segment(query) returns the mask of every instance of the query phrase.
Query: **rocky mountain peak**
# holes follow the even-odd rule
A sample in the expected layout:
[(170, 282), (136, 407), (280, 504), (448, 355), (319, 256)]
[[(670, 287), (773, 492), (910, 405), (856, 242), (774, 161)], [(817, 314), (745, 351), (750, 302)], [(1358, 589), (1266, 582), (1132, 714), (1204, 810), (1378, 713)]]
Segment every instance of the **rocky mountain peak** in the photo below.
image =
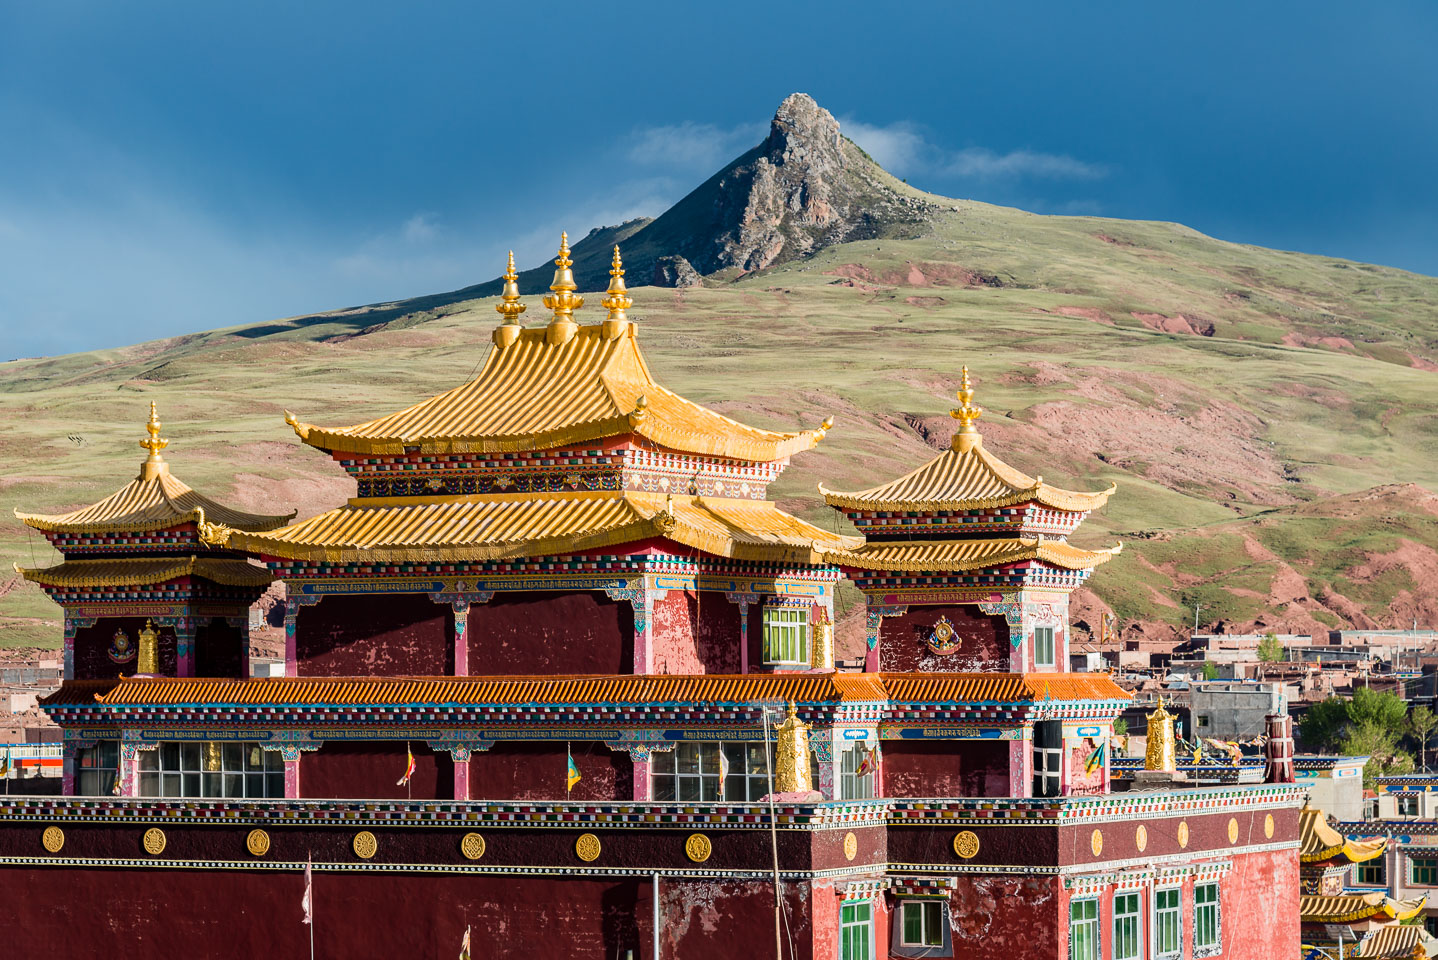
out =
[(793, 163), (843, 164), (839, 122), (806, 93), (795, 93), (786, 98), (779, 106), (771, 122), (770, 132), (764, 144), (765, 155), (770, 162), (779, 165)]

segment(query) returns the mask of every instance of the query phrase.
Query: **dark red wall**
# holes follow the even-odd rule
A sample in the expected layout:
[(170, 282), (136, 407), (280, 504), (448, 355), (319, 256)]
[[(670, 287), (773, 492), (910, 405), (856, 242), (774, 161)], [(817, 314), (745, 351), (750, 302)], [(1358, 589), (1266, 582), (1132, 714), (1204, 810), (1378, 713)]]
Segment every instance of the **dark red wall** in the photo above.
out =
[(633, 673), (633, 608), (628, 602), (614, 602), (601, 592), (520, 592), (496, 594), (489, 603), (471, 605), (467, 626), (468, 668), (471, 675), (624, 674)]
[(729, 601), (723, 593), (708, 591), (698, 592), (670, 590), (665, 598), (655, 603), (650, 627), (654, 672), (668, 674), (699, 674), (710, 673), (735, 674), (740, 671), (740, 625), (739, 606)]
[(530, 742), (495, 742), (488, 751), (472, 753), (470, 763), (470, 799), (475, 800), (632, 800), (633, 766), (628, 753), (610, 751), (602, 742), (575, 742), (571, 745), (574, 759), (582, 778), (571, 793), (566, 793), (567, 760), (565, 743), (557, 741)]
[[(75, 641), (75, 679), (91, 679), (114, 678), (121, 674), (132, 675), (138, 671), (138, 634), (146, 623), (146, 618), (100, 618), (94, 626), (77, 630)], [(174, 677), (176, 669), (176, 639), (172, 628), (155, 626), (159, 633), (158, 647), (160, 674)], [(125, 631), (137, 652), (135, 658), (121, 664), (114, 663), (108, 655), (114, 633), (122, 627)]]
[(1009, 776), (1008, 745), (1007, 741), (969, 740), (885, 740), (882, 749), (882, 767), (885, 797), (1000, 797), (1009, 795)]
[[(1009, 631), (1004, 617), (983, 614), (975, 605), (931, 606), (913, 605), (904, 615), (883, 618), (879, 641), (881, 670), (889, 672), (976, 672), (1008, 670), (1010, 661)], [(940, 616), (948, 617), (961, 644), (954, 653), (942, 656), (932, 653), (926, 642)]]
[(218, 618), (201, 625), (197, 631), (195, 655), (195, 672), (198, 677), (239, 677), (242, 671), (243, 643), (243, 632), (239, 626), (231, 626), (224, 618)]
[(448, 604), (436, 604), (423, 594), (328, 596), (315, 606), (301, 608), (297, 619), (296, 642), (299, 676), (436, 676), (453, 674), (453, 612)]
[(408, 788), (397, 784), (407, 766), (406, 743), (386, 741), (370, 743), (326, 743), (320, 750), (300, 754), (300, 795), (307, 799), (454, 799), (453, 760), (448, 752), (434, 753), (423, 743), (410, 744), (416, 763), (416, 772)]

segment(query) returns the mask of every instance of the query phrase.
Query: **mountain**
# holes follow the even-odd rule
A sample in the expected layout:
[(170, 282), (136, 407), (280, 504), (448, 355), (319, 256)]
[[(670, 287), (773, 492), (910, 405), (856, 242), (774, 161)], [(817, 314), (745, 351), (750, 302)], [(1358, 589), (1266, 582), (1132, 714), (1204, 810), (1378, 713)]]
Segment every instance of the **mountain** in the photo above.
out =
[[(602, 228), (575, 245), (576, 269), (588, 290), (603, 288), (612, 244), (622, 242), (648, 359), (665, 384), (734, 417), (784, 430), (836, 417), (825, 444), (796, 460), (774, 489), (785, 508), (827, 525), (841, 524), (814, 494), (819, 480), (841, 490), (904, 472), (947, 443), (959, 366), (975, 373), (986, 441), (1016, 466), (1069, 487), (1119, 486), (1115, 498), (1080, 531), (1083, 545), (1128, 544), (1078, 598), (1081, 622), (1111, 607), (1131, 634), (1161, 635), (1189, 627), (1200, 604), (1200, 625), (1300, 631), (1438, 620), (1438, 376), (1438, 279), (1378, 266), (1223, 242), (1174, 223), (1049, 216), (923, 193), (891, 178), (845, 138), (829, 114), (799, 94), (781, 105), (764, 143), (735, 160), (658, 218)], [(158, 401), (176, 471), (206, 494), (254, 511), (314, 513), (348, 496), (352, 486), (329, 460), (297, 445), (281, 417), (287, 407), (309, 421), (353, 424), (467, 380), (485, 355), (496, 316), (485, 284), (456, 292), (212, 331), (120, 349), (0, 364), (0, 518), (11, 508), (61, 510), (100, 498), (131, 476), (149, 400)], [(0, 574), (0, 645), (59, 644), (58, 612), (33, 585)], [(40, 566), (55, 554), (17, 522), (0, 522), (0, 559)], [(645, 264), (678, 273), (680, 256), (703, 282), (675, 289), (643, 286)], [(545, 321), (536, 294), (550, 282), (551, 265), (525, 273), (526, 323)]]

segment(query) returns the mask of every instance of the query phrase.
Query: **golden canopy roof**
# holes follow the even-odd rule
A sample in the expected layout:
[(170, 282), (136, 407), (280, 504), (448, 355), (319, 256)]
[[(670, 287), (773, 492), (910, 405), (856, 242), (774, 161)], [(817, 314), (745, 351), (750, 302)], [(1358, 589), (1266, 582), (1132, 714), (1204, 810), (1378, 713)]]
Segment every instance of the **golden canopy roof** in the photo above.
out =
[(827, 556), (833, 562), (847, 567), (874, 570), (918, 572), (958, 572), (1036, 559), (1057, 567), (1072, 570), (1090, 570), (1108, 561), (1121, 552), (1121, 545), (1109, 549), (1087, 550), (1075, 547), (1063, 541), (1018, 538), (951, 541), (872, 541), (850, 549), (831, 551)]
[(196, 576), (221, 584), (246, 587), (266, 587), (274, 580), (269, 570), (238, 558), (192, 557), (185, 558), (145, 557), (122, 558), (72, 559), (48, 568), (25, 568), (16, 564), (14, 569), (26, 579), (41, 585), (55, 587), (131, 586), (159, 584), (186, 576)]
[(1306, 894), (1300, 896), (1300, 920), (1305, 923), (1352, 923), (1367, 920), (1385, 921), (1410, 919), (1418, 914), (1426, 904), (1426, 894), (1419, 898), (1406, 900), (1398, 900), (1390, 897), (1383, 890), (1369, 893), (1357, 894), (1327, 895)]
[(1342, 856), (1352, 863), (1361, 863), (1381, 855), (1386, 849), (1387, 841), (1384, 837), (1359, 841), (1349, 839), (1328, 824), (1323, 810), (1307, 804), (1300, 812), (1300, 862), (1305, 863), (1318, 863)]

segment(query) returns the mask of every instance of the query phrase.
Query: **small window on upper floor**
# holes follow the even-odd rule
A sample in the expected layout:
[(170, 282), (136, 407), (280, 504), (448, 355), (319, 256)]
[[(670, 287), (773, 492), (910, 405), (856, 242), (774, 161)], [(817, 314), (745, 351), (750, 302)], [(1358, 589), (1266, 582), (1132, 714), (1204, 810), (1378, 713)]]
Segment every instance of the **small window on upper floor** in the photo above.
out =
[(1208, 728), (1210, 725), (1210, 718), (1208, 715), (1200, 714), (1197, 718), (1197, 726), (1200, 728)]
[(1415, 817), (1419, 815), (1419, 805), (1420, 797), (1416, 794), (1400, 794), (1396, 796), (1397, 806), (1397, 814), (1400, 816), (1413, 816)]
[(1055, 639), (1053, 627), (1036, 627), (1034, 633), (1035, 664), (1039, 666), (1055, 666)]
[(764, 662), (769, 665), (779, 665), (808, 666), (810, 634), (809, 609), (802, 607), (766, 606), (763, 610), (764, 640)]

